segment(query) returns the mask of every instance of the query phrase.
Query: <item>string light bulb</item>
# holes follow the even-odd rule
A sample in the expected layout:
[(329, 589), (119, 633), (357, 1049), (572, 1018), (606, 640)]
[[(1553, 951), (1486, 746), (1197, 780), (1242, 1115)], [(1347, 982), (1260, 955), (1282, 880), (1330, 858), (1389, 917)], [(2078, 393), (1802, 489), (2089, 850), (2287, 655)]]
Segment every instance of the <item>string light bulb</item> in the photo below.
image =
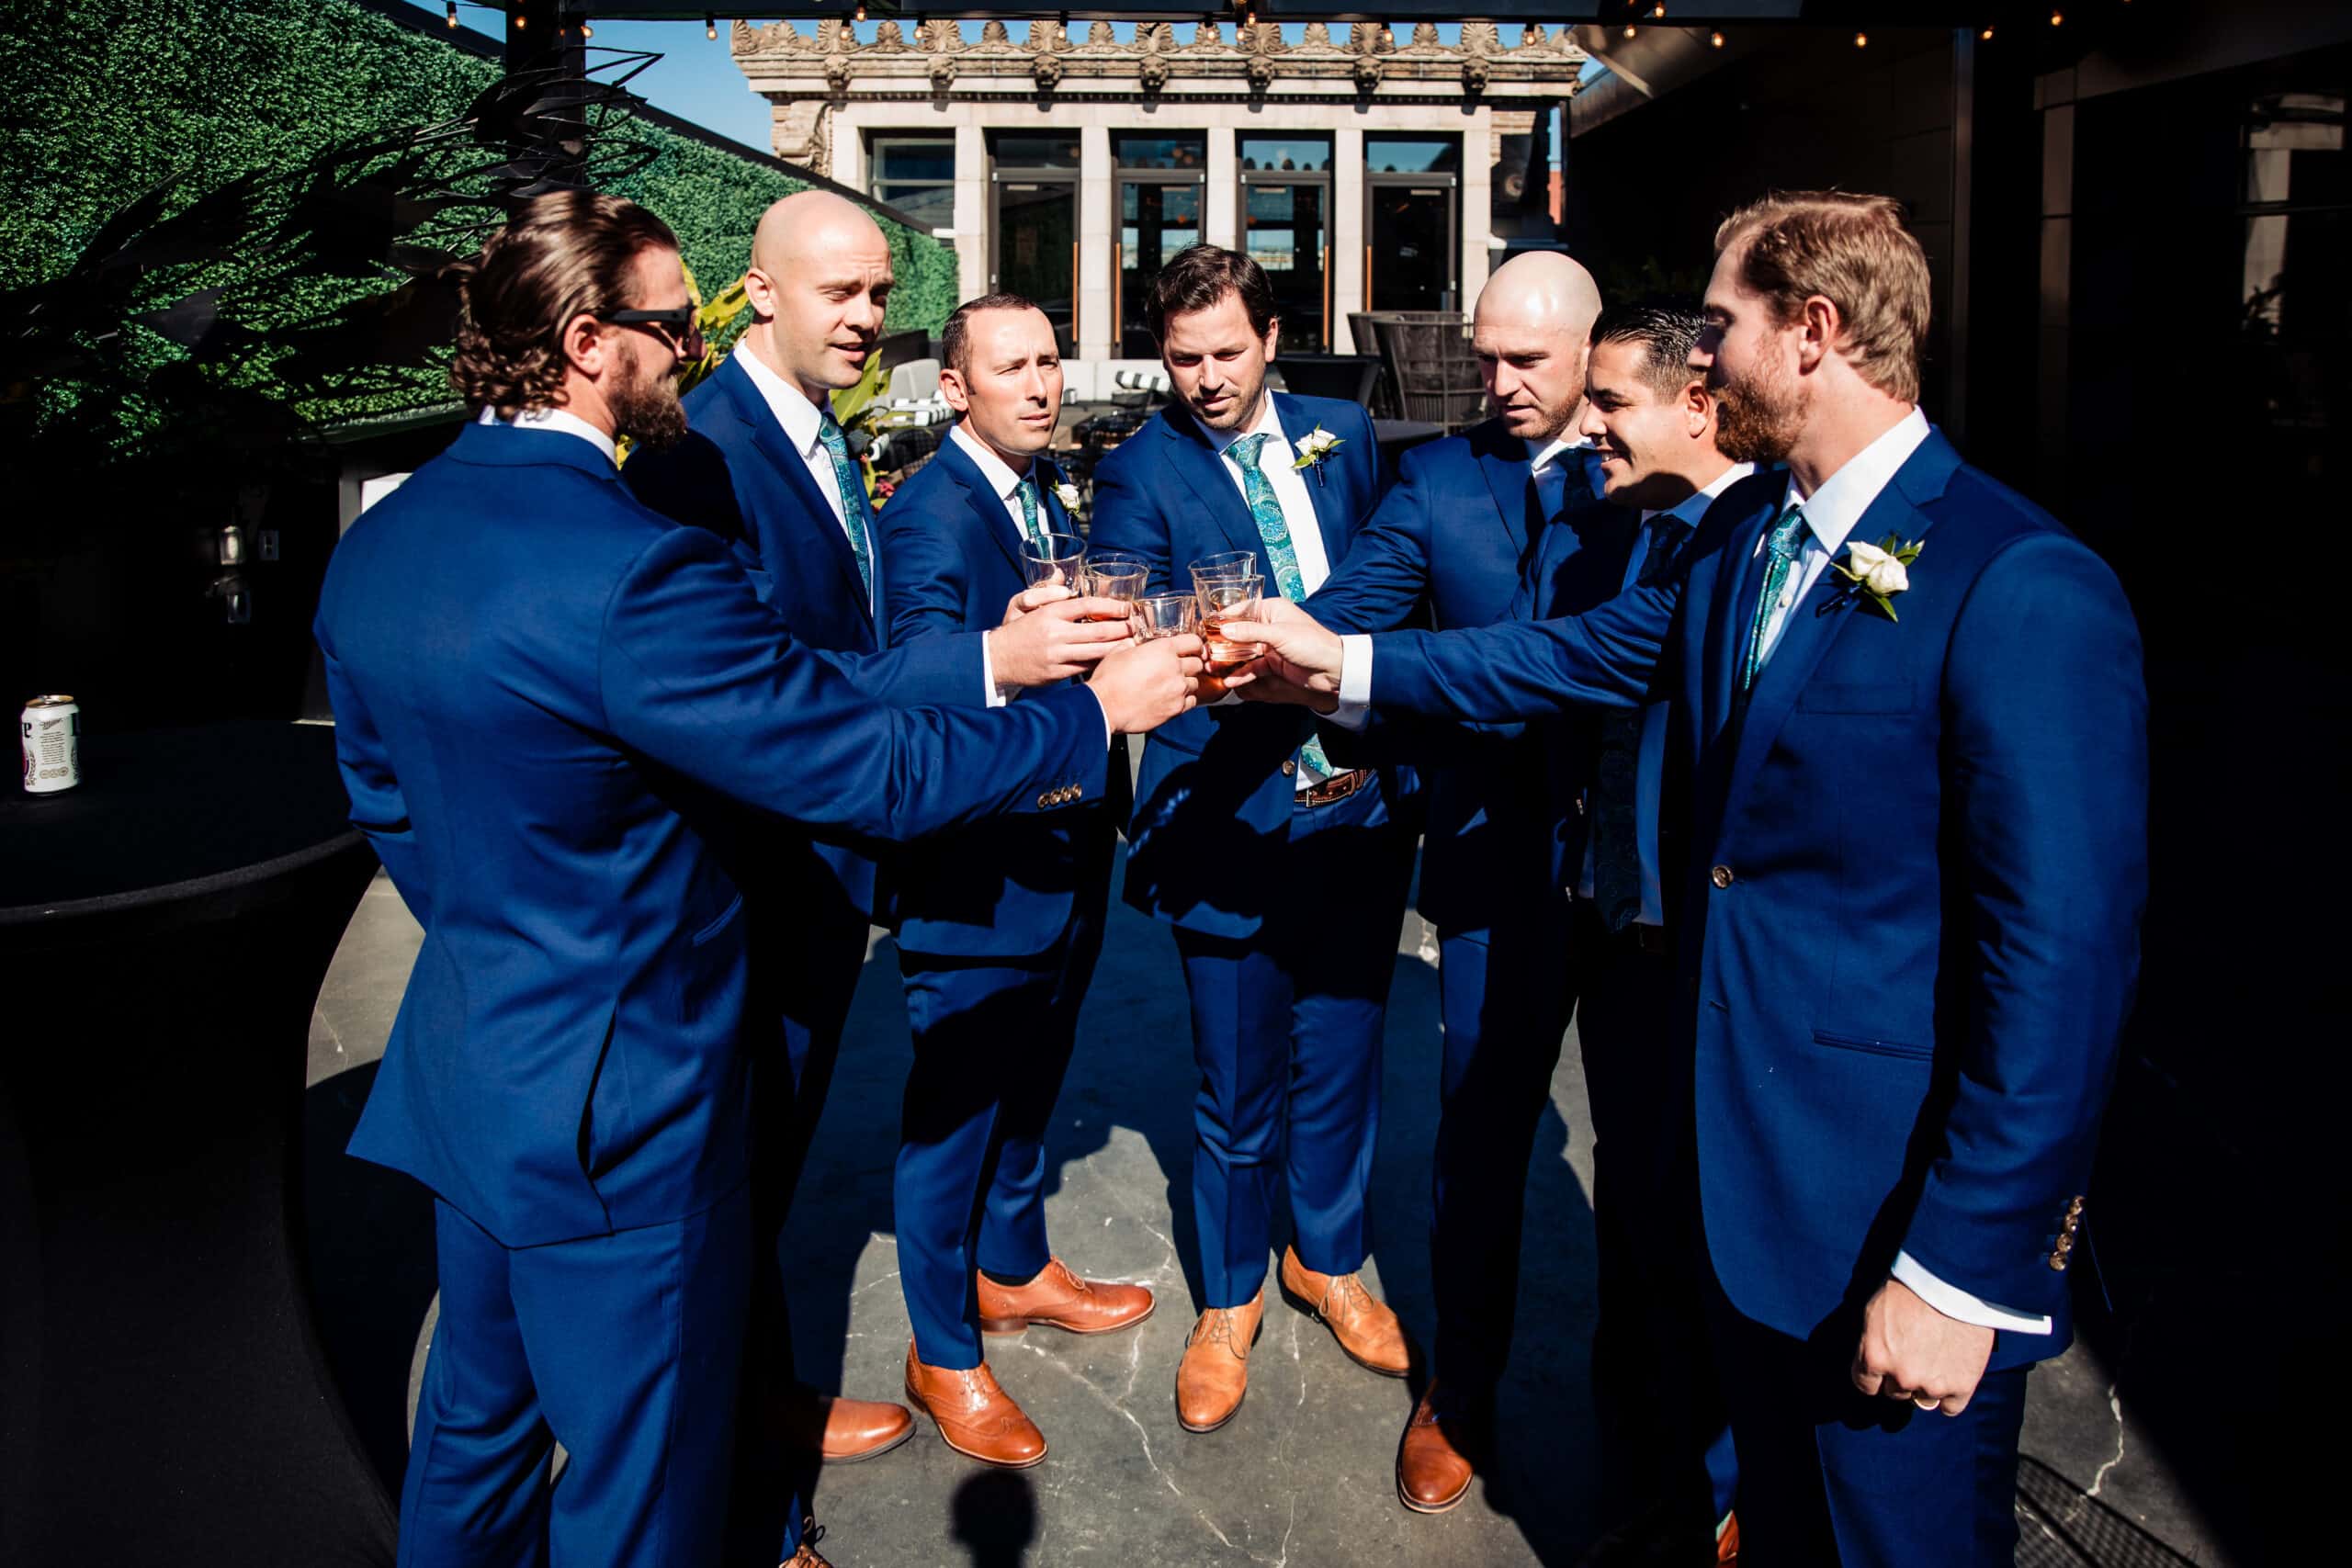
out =
[(2049, 24), (2053, 28), (2061, 27), (2064, 23), (2064, 17), (2062, 10), (2053, 9), (2050, 14)]
[(447, 0), (446, 12), (446, 21), (448, 28), (453, 29), (458, 28), (459, 24), (457, 0)]
[(1630, 40), (1636, 37), (1637, 29), (1634, 25), (1628, 24), (1623, 30), (1623, 38)]
[(513, 26), (517, 30), (526, 30), (527, 27), (527, 10), (518, 8), (511, 13)]
[(581, 35), (583, 39), (594, 38), (593, 26), (583, 17), (580, 28)]
[(718, 27), (715, 14), (707, 14), (706, 20), (706, 38), (714, 40), (718, 38)]
[(1711, 33), (1710, 39), (1711, 48), (1722, 49), (1724, 45), (1724, 35), (1719, 30)]
[(1858, 31), (1854, 36), (1853, 41), (1856, 48), (1865, 48), (1868, 44), (1868, 36), (1866, 32)]
[(1652, 6), (1651, 14), (1654, 18), (1663, 19), (1667, 13), (1667, 6), (1661, 0)]
[(1988, 25), (1981, 29), (1979, 34), (1980, 41), (1991, 41), (1995, 35), (1995, 28)]
[(859, 1), (854, 9), (854, 20), (858, 23), (865, 23), (867, 19), (867, 8), (863, 0)]
[(1392, 49), (1396, 48), (1396, 37), (1393, 25), (1385, 19), (1382, 24), (1381, 39), (1384, 46)]

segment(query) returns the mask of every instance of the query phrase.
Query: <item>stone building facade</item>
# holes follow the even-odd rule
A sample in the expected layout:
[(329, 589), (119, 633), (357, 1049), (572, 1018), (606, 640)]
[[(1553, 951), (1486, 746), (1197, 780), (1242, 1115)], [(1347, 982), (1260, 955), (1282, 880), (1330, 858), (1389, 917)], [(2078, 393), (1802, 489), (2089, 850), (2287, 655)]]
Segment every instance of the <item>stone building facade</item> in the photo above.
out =
[(1287, 348), (1352, 352), (1348, 313), (1367, 309), (1465, 309), (1512, 236), (1550, 233), (1544, 134), (1552, 110), (1573, 94), (1585, 57), (1565, 32), (1466, 21), (1454, 46), (1425, 21), (1405, 37), (1375, 24), (1311, 25), (1295, 45), (1273, 25), (1143, 25), (1125, 42), (1105, 21), (1082, 28), (1039, 20), (1021, 43), (997, 20), (973, 43), (948, 19), (905, 28), (893, 19), (861, 44), (848, 22), (735, 24), (731, 52), (752, 86), (773, 104), (775, 152), (885, 200), (956, 246), (963, 298), (1010, 288), (1045, 303), (1072, 356), (1101, 361), (1153, 356), (1141, 312), (1142, 287), (1165, 257), (1197, 239), (1249, 250), (1266, 265), (1281, 296)]

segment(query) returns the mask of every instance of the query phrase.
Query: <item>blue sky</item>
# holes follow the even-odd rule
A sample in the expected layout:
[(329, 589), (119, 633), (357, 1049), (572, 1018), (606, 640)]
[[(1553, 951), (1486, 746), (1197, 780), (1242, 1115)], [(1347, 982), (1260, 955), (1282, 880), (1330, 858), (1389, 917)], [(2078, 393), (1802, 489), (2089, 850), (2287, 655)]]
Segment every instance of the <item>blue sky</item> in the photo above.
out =
[[(629, 86), (659, 107), (763, 151), (769, 149), (771, 117), (768, 103), (752, 93), (729, 55), (727, 23), (722, 22), (718, 40), (706, 39), (701, 22), (612, 21), (595, 24), (593, 45), (660, 53), (664, 57), (634, 79)], [(461, 25), (503, 37), (502, 13), (488, 6), (461, 3)], [(437, 17), (444, 15), (444, 0), (409, 0), (419, 9)], [(1450, 45), (1459, 40), (1459, 23), (1439, 23), (1440, 37)], [(1293, 24), (1284, 26), (1286, 39), (1294, 44), (1303, 39), (1304, 26)], [(962, 25), (966, 37), (977, 42), (982, 24), (969, 21)], [(1026, 37), (1027, 23), (1012, 22), (1007, 25), (1016, 41)], [(1122, 40), (1133, 37), (1134, 24), (1114, 24)], [(879, 23), (869, 22), (858, 28), (861, 37), (871, 39)], [(805, 20), (797, 23), (806, 32), (813, 25)]]

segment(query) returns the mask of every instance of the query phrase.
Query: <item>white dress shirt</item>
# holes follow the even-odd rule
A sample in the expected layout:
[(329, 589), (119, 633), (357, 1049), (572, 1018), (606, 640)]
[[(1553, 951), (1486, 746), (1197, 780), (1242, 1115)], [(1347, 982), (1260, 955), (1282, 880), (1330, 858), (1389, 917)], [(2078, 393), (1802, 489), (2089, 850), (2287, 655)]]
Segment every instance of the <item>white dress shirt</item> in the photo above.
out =
[(502, 424), (519, 429), (557, 431), (583, 439), (600, 450), (608, 460), (617, 463), (617, 446), (612, 435), (568, 411), (560, 408), (532, 408), (521, 410), (513, 419), (501, 418), (493, 407), (484, 407), (477, 423), (486, 425)]
[[(969, 434), (960, 418), (950, 428), (949, 438), (972, 460), (1006, 507), (1017, 536), (1026, 539), (1025, 520), (1018, 500), (1018, 488), (1024, 476), (1014, 472), (991, 447)], [(1001, 706), (1011, 700), (1014, 692), (993, 682), (990, 643), (994, 628), (989, 628), (983, 638), (983, 671), (989, 706)], [(1042, 492), (1039, 497), (1040, 526), (1046, 525)]]
[[(744, 342), (737, 344), (732, 356), (746, 371), (832, 511), (835, 520), (855, 547), (854, 530), (864, 529), (863, 514), (847, 506), (833, 463), (820, 436), (824, 416), (798, 388), (766, 366)], [(867, 559), (876, 558), (870, 533), (865, 540)], [(878, 607), (869, 602), (869, 610), (878, 614)]]
[[(1795, 570), (1791, 572), (1765, 626), (1759, 663), (1769, 660), (1785, 627), (1790, 608), (1802, 601), (1848, 542), (1847, 537), (1891, 479), (1928, 435), (1930, 424), (1917, 406), (1826, 479), (1813, 496), (1806, 497), (1792, 473), (1782, 508), (1801, 504), (1808, 525)], [(1770, 535), (1769, 529), (1756, 545), (1755, 555), (1764, 553)]]
[[(1027, 473), (1015, 472), (992, 447), (969, 433), (964, 421), (959, 419), (949, 427), (949, 437), (978, 468), (991, 489), (1003, 502), (1017, 538), (1028, 539), (1028, 525), (1018, 497), (1020, 483), (1036, 473), (1034, 459)], [(1051, 525), (1046, 514), (1042, 481), (1037, 494), (1038, 527), (1051, 532)]]
[[(1258, 468), (1266, 478), (1281, 508), (1298, 568), (1303, 593), (1311, 596), (1328, 578), (1331, 568), (1307, 486), (1313, 481), (1308, 474), (1294, 468), (1297, 455), (1283, 429), (1273, 397), (1270, 393), (1254, 425), (1226, 439), (1220, 449), (1222, 467), (1248, 505), (1248, 488), (1240, 457), (1231, 446), (1245, 435), (1267, 434), (1258, 455)], [(1295, 787), (1302, 792), (1329, 776), (1310, 769), (1302, 759), (1295, 777)], [(1261, 586), (1268, 594), (1282, 596), (1281, 585), (1271, 580)]]
[[(1525, 443), (1531, 457), (1530, 482), (1536, 480), (1557, 461), (1569, 453), (1589, 454), (1591, 444), (1589, 438), (1566, 432), (1547, 440), (1527, 439)], [(1597, 499), (1602, 492), (1602, 479), (1596, 468), (1588, 465), (1586, 478), (1593, 494)]]
[[(1732, 463), (1717, 478), (1670, 509), (1643, 511), (1635, 547), (1628, 558), (1620, 591), (1632, 587), (1646, 563), (1648, 550), (1655, 539), (1650, 525), (1661, 514), (1673, 518), (1693, 532), (1714, 500), (1726, 489), (1756, 471), (1754, 463)], [(1635, 923), (1661, 928), (1664, 922), (1658, 889), (1645, 869), (1640, 909)], [(1594, 848), (1588, 828), (1587, 845), (1575, 897), (1589, 899), (1594, 897)]]

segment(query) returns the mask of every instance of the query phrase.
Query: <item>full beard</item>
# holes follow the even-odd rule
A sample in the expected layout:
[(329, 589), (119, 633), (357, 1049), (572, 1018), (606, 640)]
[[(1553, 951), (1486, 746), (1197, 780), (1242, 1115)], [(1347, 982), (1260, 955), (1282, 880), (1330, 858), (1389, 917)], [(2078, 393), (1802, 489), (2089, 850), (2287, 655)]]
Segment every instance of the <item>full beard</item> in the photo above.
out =
[(685, 435), (689, 424), (674, 380), (666, 377), (638, 379), (633, 377), (626, 386), (614, 391), (609, 404), (617, 434), (627, 436), (644, 448), (659, 451), (673, 446)]
[(1714, 390), (1717, 405), (1717, 449), (1735, 461), (1768, 465), (1785, 461), (1804, 426), (1804, 408), (1786, 377), (1769, 371), (1760, 371), (1742, 380), (1728, 381)]

